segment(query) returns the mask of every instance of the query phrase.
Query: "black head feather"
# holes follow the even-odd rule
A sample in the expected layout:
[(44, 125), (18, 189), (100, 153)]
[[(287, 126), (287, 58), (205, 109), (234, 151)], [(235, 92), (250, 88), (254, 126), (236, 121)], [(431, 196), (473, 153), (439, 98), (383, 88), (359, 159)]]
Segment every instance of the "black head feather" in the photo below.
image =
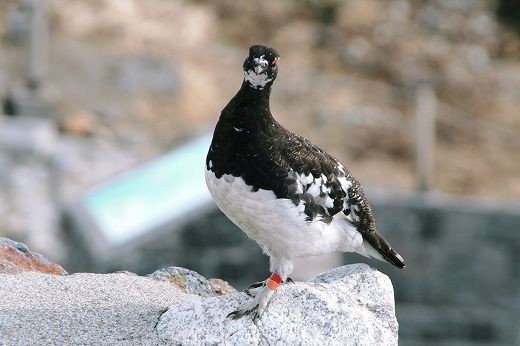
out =
[(256, 89), (262, 89), (266, 86), (270, 86), (277, 77), (278, 69), (278, 61), (280, 57), (277, 51), (272, 47), (261, 45), (254, 45), (250, 47), (248, 56), (245, 60), (243, 66), (244, 72), (246, 76), (246, 81), (248, 81), (250, 86)]

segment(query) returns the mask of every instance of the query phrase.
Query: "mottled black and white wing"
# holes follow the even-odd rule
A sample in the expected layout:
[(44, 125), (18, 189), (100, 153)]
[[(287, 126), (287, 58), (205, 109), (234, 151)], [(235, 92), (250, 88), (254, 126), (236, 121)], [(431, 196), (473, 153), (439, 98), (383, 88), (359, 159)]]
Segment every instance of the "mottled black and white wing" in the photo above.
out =
[(297, 206), (303, 204), (306, 220), (310, 222), (316, 220), (327, 223), (331, 222), (333, 218), (341, 213), (345, 215), (347, 222), (351, 223), (362, 236), (364, 240), (386, 260), (401, 269), (405, 266), (402, 258), (376, 230), (375, 221), (371, 207), (363, 192), (361, 185), (339, 161), (305, 139), (291, 133), (287, 138), (286, 148), (283, 155), (286, 159), (289, 168), (285, 182), (287, 190), (287, 197)]

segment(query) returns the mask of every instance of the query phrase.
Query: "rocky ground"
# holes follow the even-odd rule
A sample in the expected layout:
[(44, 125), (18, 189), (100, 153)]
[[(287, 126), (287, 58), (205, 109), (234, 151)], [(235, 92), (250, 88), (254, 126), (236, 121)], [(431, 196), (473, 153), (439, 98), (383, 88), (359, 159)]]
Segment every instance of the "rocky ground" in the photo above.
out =
[(388, 277), (366, 265), (353, 265), (341, 267), (322, 274), (311, 281), (283, 285), (274, 297), (262, 318), (255, 322), (247, 317), (235, 321), (226, 317), (232, 309), (250, 299), (245, 293), (238, 293), (225, 282), (215, 279), (208, 280), (196, 273), (183, 268), (170, 267), (144, 277), (127, 272), (108, 274), (77, 273), (72, 275), (57, 275), (45, 274), (23, 263), (17, 264), (18, 273), (13, 274), (12, 265), (5, 274), (4, 263), (13, 264), (3, 256), (3, 248), (15, 251), (23, 250), (29, 256), (35, 257), (24, 245), (0, 238), (0, 344), (24, 344), (53, 345), (58, 344), (133, 345), (137, 343), (143, 345), (320, 345), (324, 343), (336, 345), (358, 345), (362, 344), (397, 345), (398, 324), (396, 320), (392, 285)]

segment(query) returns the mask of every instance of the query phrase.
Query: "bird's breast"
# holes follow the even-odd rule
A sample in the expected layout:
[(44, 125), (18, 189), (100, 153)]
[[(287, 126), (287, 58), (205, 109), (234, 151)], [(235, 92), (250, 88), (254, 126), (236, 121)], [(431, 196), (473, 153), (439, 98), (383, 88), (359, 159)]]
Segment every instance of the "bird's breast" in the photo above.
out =
[(302, 206), (296, 206), (289, 199), (277, 198), (273, 191), (261, 189), (257, 190), (246, 184), (243, 178), (227, 174), (217, 177), (212, 170), (208, 169), (205, 174), (207, 186), (217, 205), (227, 217), (251, 238), (260, 244), (266, 254), (282, 257), (291, 258), (302, 256), (315, 255), (335, 251), (345, 239), (344, 230), (340, 227), (332, 227), (320, 221), (308, 222)]

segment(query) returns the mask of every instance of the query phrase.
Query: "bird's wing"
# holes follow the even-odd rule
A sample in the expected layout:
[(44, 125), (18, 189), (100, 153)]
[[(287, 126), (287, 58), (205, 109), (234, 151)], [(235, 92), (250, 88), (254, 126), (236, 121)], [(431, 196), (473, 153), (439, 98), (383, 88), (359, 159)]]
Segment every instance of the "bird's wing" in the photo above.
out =
[(307, 221), (319, 220), (327, 223), (331, 222), (333, 216), (341, 212), (350, 217), (353, 206), (349, 203), (349, 191), (354, 179), (345, 167), (336, 159), (302, 137), (292, 134), (286, 139), (277, 152), (283, 157), (282, 165), (286, 167), (286, 176), (283, 182), (285, 198), (289, 199), (297, 206), (303, 204)]
[(371, 206), (365, 196), (361, 185), (339, 161), (304, 138), (295, 135), (286, 143), (284, 156), (289, 168), (285, 183), (287, 190), (287, 197), (297, 206), (303, 204), (307, 221), (319, 220), (323, 222), (330, 223), (335, 215), (343, 213), (347, 219), (363, 237), (384, 259), (400, 268), (404, 268), (404, 262), (402, 258), (377, 231)]

